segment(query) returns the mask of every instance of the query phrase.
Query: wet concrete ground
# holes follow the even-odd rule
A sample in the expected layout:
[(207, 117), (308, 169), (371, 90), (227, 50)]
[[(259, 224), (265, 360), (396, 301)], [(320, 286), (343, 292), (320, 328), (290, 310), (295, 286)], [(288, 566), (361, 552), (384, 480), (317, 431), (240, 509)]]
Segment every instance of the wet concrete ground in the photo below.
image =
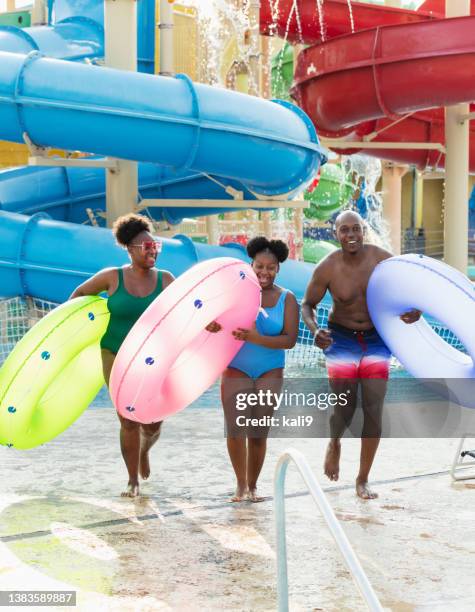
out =
[[(161, 439), (152, 452), (152, 477), (142, 487), (143, 497), (130, 501), (119, 496), (127, 480), (119, 449), (117, 417), (112, 409), (88, 410), (66, 433), (47, 445), (28, 451), (0, 448), (3, 490), (0, 500), (0, 590), (76, 590), (79, 610), (236, 610), (263, 611), (276, 609), (275, 545), (272, 498), (259, 504), (227, 502), (233, 488), (233, 477), (226, 453), (221, 410), (217, 407), (187, 410), (166, 421)], [(312, 466), (384, 607), (393, 610), (475, 610), (475, 480), (452, 484), (448, 471), (458, 440), (384, 439), (381, 444), (372, 475), (379, 499), (368, 502), (355, 498), (353, 484), (359, 457), (359, 440), (343, 440), (340, 482), (330, 484), (321, 473), (326, 440), (303, 439), (295, 440), (271, 439), (261, 481), (261, 493), (271, 497), (273, 472), (278, 455), (290, 445), (302, 451)], [(354, 611), (366, 609), (311, 498), (306, 493), (295, 468), (289, 467), (287, 490), (289, 573), (292, 610)]]

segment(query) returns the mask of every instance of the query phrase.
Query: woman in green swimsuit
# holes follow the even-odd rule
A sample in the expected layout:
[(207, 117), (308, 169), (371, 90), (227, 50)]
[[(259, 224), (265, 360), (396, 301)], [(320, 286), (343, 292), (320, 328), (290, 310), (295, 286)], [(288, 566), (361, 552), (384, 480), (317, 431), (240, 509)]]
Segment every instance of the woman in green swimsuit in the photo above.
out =
[[(115, 357), (126, 336), (139, 317), (152, 302), (174, 279), (173, 275), (166, 271), (156, 269), (155, 264), (161, 245), (151, 236), (152, 226), (146, 217), (132, 213), (118, 218), (115, 223), (112, 230), (117, 242), (127, 250), (131, 263), (121, 268), (107, 268), (100, 271), (91, 278), (76, 288), (70, 298), (107, 292), (110, 315), (109, 325), (101, 341), (101, 348), (104, 376), (107, 386)], [(128, 471), (129, 478), (127, 487), (121, 496), (134, 497), (139, 495), (139, 473), (143, 480), (149, 478), (150, 472), (148, 452), (159, 437), (161, 422), (143, 425), (119, 416), (121, 425), (120, 436), (121, 451)]]

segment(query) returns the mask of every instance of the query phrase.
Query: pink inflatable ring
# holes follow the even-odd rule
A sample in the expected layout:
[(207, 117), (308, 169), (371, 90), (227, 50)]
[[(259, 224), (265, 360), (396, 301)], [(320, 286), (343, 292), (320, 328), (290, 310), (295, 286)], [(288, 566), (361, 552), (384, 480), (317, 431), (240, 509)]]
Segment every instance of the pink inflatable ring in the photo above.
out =
[[(250, 265), (236, 259), (227, 257), (207, 260), (194, 266), (182, 275), (154, 300), (129, 332), (116, 357), (110, 379), (110, 393), (118, 413), (127, 419), (146, 424), (160, 421), (190, 404), (213, 384), (243, 344), (232, 336), (232, 331), (239, 327), (248, 328), (255, 322), (260, 306), (260, 285)], [(207, 332), (205, 327), (214, 320), (223, 327), (218, 333)]]

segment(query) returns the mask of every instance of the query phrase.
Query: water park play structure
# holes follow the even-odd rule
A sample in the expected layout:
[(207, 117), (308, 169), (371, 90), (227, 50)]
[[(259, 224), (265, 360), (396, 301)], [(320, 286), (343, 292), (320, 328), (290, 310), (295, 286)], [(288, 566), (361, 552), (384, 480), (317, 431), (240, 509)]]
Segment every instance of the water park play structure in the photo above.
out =
[[(324, 157), (313, 128), (303, 113), (293, 106), (272, 103), (231, 92), (193, 84), (187, 77), (172, 79), (129, 72), (119, 72), (78, 62), (85, 58), (93, 60), (103, 55), (102, 2), (91, 2), (88, 19), (70, 13), (70, 4), (58, 2), (55, 6), (55, 23), (51, 26), (21, 30), (8, 28), (0, 31), (0, 48), (12, 52), (2, 54), (2, 132), (0, 138), (20, 143), (26, 138), (37, 145), (55, 147), (171, 165), (180, 170), (166, 171), (141, 164), (141, 185), (146, 191), (168, 197), (178, 185), (178, 198), (191, 189), (209, 202), (222, 188), (208, 174), (218, 175), (229, 192), (238, 189), (249, 197), (289, 197), (312, 179)], [(32, 213), (47, 209), (48, 214), (60, 219), (77, 220), (104, 191), (103, 170), (65, 169), (24, 168), (3, 173), (3, 209)], [(74, 61), (61, 63), (32, 54), (21, 54), (35, 49)], [(10, 233), (18, 219), (5, 213), (1, 232)], [(57, 276), (50, 292), (44, 289), (41, 296), (48, 300), (58, 295)], [(1, 291), (8, 297), (19, 288), (6, 281)], [(157, 218), (173, 219), (173, 213), (160, 209)], [(193, 211), (198, 215), (207, 213), (210, 206)], [(18, 202), (18, 194), (26, 192), (32, 195)], [(24, 263), (13, 262), (21, 276)], [(40, 242), (54, 245), (44, 233)], [(270, 143), (275, 155), (268, 156)], [(162, 105), (154, 105), (153, 100), (162, 100)], [(75, 267), (80, 270), (83, 264), (78, 261)], [(177, 268), (173, 261), (168, 261), (171, 268)], [(32, 262), (38, 256), (31, 251)], [(150, 142), (148, 153), (144, 141)], [(156, 129), (156, 137), (149, 136)], [(144, 61), (138, 65), (150, 66)], [(23, 253), (30, 249), (24, 245)]]
[[(2, 107), (7, 128), (0, 138), (23, 143), (25, 135), (34, 144), (140, 160), (139, 193), (146, 200), (182, 199), (192, 195), (208, 204), (200, 208), (157, 206), (148, 209), (154, 218), (177, 222), (184, 217), (228, 210), (211, 206), (213, 199), (231, 199), (237, 190), (245, 198), (291, 195), (300, 182), (310, 179), (311, 135), (302, 117), (295, 115), (287, 132), (281, 133), (282, 116), (289, 117), (288, 110), (273, 104), (271, 123), (280, 127), (271, 135), (272, 142), (280, 146), (279, 156), (249, 156), (244, 147), (226, 168), (220, 152), (224, 146), (229, 153), (229, 123), (219, 139), (216, 124), (208, 133), (212, 154), (205, 144), (205, 130), (197, 127), (205, 118), (195, 92), (206, 90), (179, 79), (150, 91), (179, 96), (188, 107), (186, 119), (181, 126), (175, 124), (177, 117), (172, 113), (163, 118), (169, 109), (152, 107), (132, 96), (121, 101), (100, 93), (100, 81), (79, 84), (82, 75), (107, 74), (107, 70), (82, 65), (85, 60), (96, 64), (104, 55), (104, 2), (97, 0), (82, 3), (79, 10), (72, 2), (60, 0), (50, 4), (50, 25), (20, 29), (12, 26), (0, 28), (0, 51), (17, 53), (17, 58), (2, 54)], [(345, 142), (377, 135), (370, 141), (395, 140), (395, 131), (401, 140), (442, 141), (440, 111), (427, 111), (427, 106), (466, 101), (474, 97), (461, 72), (473, 60), (472, 41), (462, 42), (463, 33), (469, 30), (472, 18), (442, 20), (444, 9), (442, 2), (426, 2), (418, 12), (351, 2), (351, 14), (346, 0), (325, 0), (321, 16), (312, 3), (305, 0), (295, 3), (286, 0), (277, 3), (261, 1), (260, 24), (262, 33), (277, 33), (293, 42), (320, 43), (298, 55), (295, 94), (325, 136), (344, 136)], [(85, 211), (103, 207), (105, 168), (77, 167), (14, 169), (0, 174), (0, 207), (5, 211), (31, 214), (42, 211), (60, 221), (87, 222)], [(408, 75), (404, 68), (419, 51), (406, 46), (405, 57), (388, 53), (411, 31), (411, 40), (429, 40), (435, 27), (444, 46), (431, 48), (410, 65), (430, 66), (442, 74), (450, 73), (452, 89), (434, 80), (430, 87), (399, 86), (401, 102), (394, 101), (385, 85), (395, 74)], [(240, 146), (253, 141), (256, 125), (268, 111), (261, 100), (236, 97), (235, 118), (221, 117), (214, 109), (206, 118), (233, 122), (239, 114), (254, 118), (247, 125), (238, 119), (233, 138)], [(138, 3), (138, 69), (144, 72), (154, 72), (153, 2)], [(352, 98), (346, 93), (338, 99), (328, 99), (339, 119), (327, 117), (315, 109), (325, 109), (327, 91), (343, 91), (340, 84), (357, 81), (358, 97), (368, 97), (369, 107), (359, 104), (357, 118), (343, 104)], [(402, 161), (435, 164), (434, 154), (442, 161), (441, 150), (436, 147), (392, 150), (371, 149), (371, 153)], [(153, 141), (153, 151), (147, 151), (140, 136), (161, 120), (175, 134), (189, 131), (183, 140), (172, 138), (177, 150), (160, 150), (161, 137)], [(363, 49), (376, 42), (384, 45), (385, 55), (377, 55), (378, 81), (355, 79), (353, 70), (371, 72), (372, 56)], [(121, 93), (128, 82), (146, 89), (147, 75), (122, 75), (107, 77)], [(63, 98), (37, 85), (38, 78), (49, 79), (69, 90)], [(129, 138), (117, 143), (112, 132), (119, 125), (140, 126)], [(343, 63), (337, 69), (320, 67), (315, 56), (330, 58), (337, 53)], [(211, 92), (210, 104), (229, 106), (230, 92)], [(21, 55), (36, 50), (51, 58), (71, 60), (67, 65)], [(186, 149), (199, 133), (198, 149), (187, 160)], [(90, 138), (92, 121), (104, 123), (101, 134)], [(379, 40), (357, 30), (378, 26)], [(2, 224), (5, 232), (19, 221), (7, 215)], [(406, 125), (428, 126), (416, 138)], [(338, 87), (321, 88), (325, 80), (340, 79)], [(52, 124), (70, 117), (70, 123), (56, 131)], [(424, 123), (417, 109), (431, 117), (431, 123)], [(449, 60), (459, 62), (448, 71), (442, 69)], [(121, 145), (133, 137), (140, 147)], [(137, 114), (151, 112), (147, 125)], [(286, 168), (285, 181), (278, 184), (282, 166)], [(37, 255), (24, 246), (20, 252), (29, 251), (34, 263)], [(302, 287), (308, 275), (304, 274), (297, 284)], [(163, 170), (156, 162), (175, 166)], [(259, 133), (264, 145), (268, 134)], [(318, 99), (311, 92), (323, 91)], [(347, 34), (334, 42), (331, 37)], [(108, 108), (93, 103), (95, 98)], [(5, 89), (7, 79), (15, 79)], [(244, 161), (249, 160), (247, 175)], [(13, 294), (6, 285), (6, 295)], [(75, 121), (82, 112), (84, 119)]]
[[(56, 302), (64, 302), (75, 286), (99, 268), (126, 263), (126, 253), (114, 244), (110, 229), (86, 226), (83, 222), (104, 221), (97, 213), (110, 198), (111, 182), (133, 172), (133, 162), (139, 162), (139, 204), (157, 219), (172, 223), (189, 216), (246, 207), (287, 206), (295, 191), (312, 180), (325, 155), (305, 114), (291, 107), (201, 85), (184, 78), (153, 77), (155, 51), (146, 36), (139, 38), (138, 64), (143, 73), (125, 72), (126, 66), (101, 67), (104, 48), (102, 17), (103, 3), (95, 0), (49, 2), (52, 23), (23, 31), (0, 29), (0, 138), (29, 144), (31, 161), (45, 166), (11, 169), (0, 175), (0, 287), (2, 296), (25, 296)], [(390, 13), (401, 19), (433, 23), (435, 2), (426, 2), (420, 13), (372, 8), (373, 21), (362, 22), (363, 8), (356, 3), (335, 0), (292, 3), (282, 29), (275, 11), (279, 5), (285, 11), (286, 1), (261, 1), (261, 29), (265, 29), (266, 9), (274, 10), (270, 29), (301, 43), (302, 37), (292, 37), (291, 7), (295, 5), (300, 11), (295, 30), (313, 28), (313, 43), (319, 43), (323, 22), (305, 12), (307, 6), (324, 8), (328, 19), (326, 36), (347, 33), (348, 46), (360, 37), (347, 29), (381, 25)], [(286, 465), (291, 459), (297, 464), (371, 610), (382, 608), (338, 521), (303, 458), (292, 452), (281, 458), (276, 476), (279, 610), (288, 610), (285, 538), (284, 482)], [(197, 244), (184, 235), (163, 241), (163, 266), (185, 279), (191, 265), (212, 266), (211, 258), (226, 256), (246, 260), (243, 247)], [(282, 267), (280, 281), (300, 298), (313, 268), (291, 260)], [(359, 135), (365, 147), (345, 133), (337, 144), (333, 135), (324, 142), (339, 151), (371, 148), (371, 139)], [(43, 345), (32, 366), (50, 368), (51, 377), (55, 377), (51, 348)], [(123, 3), (139, 7), (139, 31), (149, 31), (144, 14), (155, 2)], [(429, 143), (426, 137), (414, 149), (442, 153), (443, 142)], [(88, 326), (98, 318), (88, 302), (79, 323)], [(29, 505), (29, 531), (33, 531), (42, 512)], [(136, 524), (121, 513), (119, 524), (127, 537)], [(52, 158), (41, 147), (64, 148), (67, 159)], [(4, 418), (15, 415), (17, 396), (11, 395)], [(312, 104), (315, 87), (312, 79), (309, 111), (318, 126), (319, 117)], [(250, 65), (258, 63), (255, 42), (250, 44)], [(193, 566), (205, 565), (203, 538), (198, 547), (201, 557)], [(385, 120), (402, 124), (414, 117), (391, 116)], [(257, 26), (256, 2), (251, 2), (251, 26)], [(143, 541), (156, 557), (165, 548)], [(152, 355), (143, 355), (143, 367), (153, 367)], [(69, 354), (72, 369), (65, 369), (76, 379), (74, 354)], [(30, 541), (21, 539), (17, 549), (27, 550)], [(122, 565), (120, 574), (123, 586), (129, 575)], [(40, 532), (57, 534), (54, 523)], [(144, 572), (138, 576), (138, 584), (153, 574)], [(299, 497), (299, 519), (306, 499)], [(203, 311), (198, 300), (194, 307), (200, 317)], [(466, 240), (463, 222), (456, 228)], [(19, 517), (16, 511), (14, 534), (18, 533)], [(373, 73), (379, 76), (380, 55)], [(67, 504), (54, 500), (62, 512)], [(344, 122), (341, 130), (357, 128)], [(110, 519), (106, 528), (116, 536)], [(372, 549), (365, 546), (365, 563)], [(46, 398), (54, 404), (59, 393)], [(109, 224), (113, 213), (105, 206)], [(121, 0), (108, 1), (104, 4), (119, 5)], [(379, 81), (372, 94), (380, 95)], [(59, 308), (75, 309), (74, 302)], [(91, 576), (86, 572), (80, 589)], [(307, 88), (305, 78), (296, 87)], [(180, 539), (182, 555), (187, 541)], [(156, 575), (167, 570), (163, 562)], [(189, 203), (190, 193), (199, 205)], [(67, 557), (56, 554), (59, 564)], [(156, 164), (175, 166), (164, 170)], [(46, 478), (41, 495), (50, 484)], [(71, 577), (62, 575), (63, 581), (69, 583)], [(35, 572), (42, 565), (36, 558)], [(434, 508), (432, 487), (430, 508)], [(126, 50), (128, 38), (121, 39)], [(94, 409), (85, 416), (94, 418)], [(389, 573), (379, 580), (389, 581)], [(137, 529), (132, 536), (141, 539)], [(34, 54), (39, 49), (46, 57)]]
[[(459, 269), (466, 270), (466, 257), (453, 246), (459, 234), (465, 235), (466, 222), (460, 210), (460, 202), (468, 199), (465, 189), (467, 158), (470, 149), (471, 169), (475, 161), (475, 134), (472, 123), (469, 130), (470, 112), (469, 106), (446, 112), (446, 122), (442, 106), (474, 101), (473, 86), (464, 87), (466, 71), (474, 62), (473, 42), (470, 33), (474, 26), (475, 2), (424, 1), (417, 11), (352, 2), (349, 10), (346, 0), (329, 0), (317, 4), (304, 0), (294, 3), (290, 0), (277, 3), (263, 3), (261, 11), (261, 33), (277, 33), (293, 43), (310, 43), (297, 57), (293, 94), (311, 117), (326, 145), (347, 153), (359, 151), (399, 163), (434, 167), (443, 166), (446, 149), (453, 151), (446, 175), (445, 258)], [(396, 169), (388, 172), (387, 190), (396, 193), (401, 185)], [(392, 202), (388, 196), (388, 208), (395, 207), (395, 216), (390, 215), (394, 226), (398, 216), (396, 196)], [(290, 55), (284, 51), (282, 65), (290, 63)], [(457, 168), (464, 168), (465, 175), (455, 179)], [(400, 238), (400, 229), (395, 228), (393, 244)], [(445, 20), (447, 6), (447, 16), (468, 15), (455, 19)], [(464, 187), (464, 194), (456, 190), (456, 182)], [(282, 75), (285, 82), (285, 66)]]

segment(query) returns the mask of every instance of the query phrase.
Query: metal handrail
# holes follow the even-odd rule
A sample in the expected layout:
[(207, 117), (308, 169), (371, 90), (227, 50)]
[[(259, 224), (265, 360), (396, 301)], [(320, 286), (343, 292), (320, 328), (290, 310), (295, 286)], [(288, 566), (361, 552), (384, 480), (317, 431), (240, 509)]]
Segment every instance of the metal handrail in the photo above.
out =
[(381, 612), (383, 609), (353, 549), (311, 469), (303, 454), (298, 450), (290, 448), (285, 451), (278, 460), (275, 471), (274, 478), (275, 520), (277, 549), (277, 574), (278, 608), (279, 612), (288, 612), (289, 607), (287, 559), (286, 534), (285, 497), (285, 479), (288, 466), (291, 460), (295, 463), (305, 483), (324, 519), (363, 597), (371, 611)]

